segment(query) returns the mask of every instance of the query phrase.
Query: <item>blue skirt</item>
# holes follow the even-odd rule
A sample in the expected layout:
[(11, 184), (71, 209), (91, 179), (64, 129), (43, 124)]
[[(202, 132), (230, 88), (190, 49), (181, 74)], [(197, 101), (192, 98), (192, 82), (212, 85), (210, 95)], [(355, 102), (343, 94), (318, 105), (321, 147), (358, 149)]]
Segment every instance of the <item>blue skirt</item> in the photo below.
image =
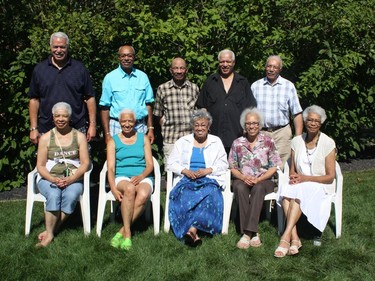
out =
[(196, 180), (192, 180), (184, 176), (171, 191), (169, 197), (170, 201), (169, 206), (169, 218), (174, 233), (177, 238), (182, 239), (191, 226), (203, 231), (212, 234), (221, 233), (222, 228), (223, 206), (223, 200), (221, 188), (215, 180), (205, 177)]

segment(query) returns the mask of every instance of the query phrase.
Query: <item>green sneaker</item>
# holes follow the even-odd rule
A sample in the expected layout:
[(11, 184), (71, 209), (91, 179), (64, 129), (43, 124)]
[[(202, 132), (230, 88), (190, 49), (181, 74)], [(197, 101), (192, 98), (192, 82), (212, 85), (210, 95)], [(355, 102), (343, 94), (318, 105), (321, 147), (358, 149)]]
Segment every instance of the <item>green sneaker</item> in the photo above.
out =
[(132, 246), (132, 242), (130, 238), (126, 238), (122, 240), (121, 249), (125, 250), (126, 251), (130, 250)]
[(110, 243), (112, 247), (119, 248), (120, 248), (124, 240), (123, 235), (119, 232), (117, 232), (115, 236), (112, 238)]

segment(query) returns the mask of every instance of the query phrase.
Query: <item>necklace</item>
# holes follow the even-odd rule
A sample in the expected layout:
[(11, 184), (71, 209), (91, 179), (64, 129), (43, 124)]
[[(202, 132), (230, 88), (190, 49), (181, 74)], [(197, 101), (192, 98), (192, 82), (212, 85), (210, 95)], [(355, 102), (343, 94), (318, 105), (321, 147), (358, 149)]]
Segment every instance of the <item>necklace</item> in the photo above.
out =
[(320, 132), (319, 132), (315, 145), (315, 147), (311, 149), (308, 148), (306, 140), (307, 138), (307, 133), (305, 137), (305, 142), (306, 154), (308, 163), (310, 168), (310, 172), (312, 176), (312, 159), (310, 159), (310, 155), (311, 157), (315, 152), (317, 149), (318, 142), (320, 137)]

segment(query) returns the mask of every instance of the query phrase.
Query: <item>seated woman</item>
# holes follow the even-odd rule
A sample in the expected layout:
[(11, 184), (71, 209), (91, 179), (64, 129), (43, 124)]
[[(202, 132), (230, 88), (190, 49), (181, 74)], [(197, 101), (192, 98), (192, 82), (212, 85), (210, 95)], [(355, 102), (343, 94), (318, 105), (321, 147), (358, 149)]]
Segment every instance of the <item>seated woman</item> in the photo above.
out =
[(54, 105), (52, 109), (54, 128), (41, 136), (38, 146), (37, 160), (38, 180), (37, 186), (41, 194), (46, 197), (45, 214), (45, 220), (46, 230), (38, 235), (39, 242), (36, 246), (45, 247), (51, 243), (58, 228), (74, 210), (79, 197), (83, 192), (83, 182), (82, 177), (89, 167), (90, 163), (86, 136), (69, 125), (72, 111), (71, 106), (64, 102), (59, 102)]
[(223, 201), (221, 187), (225, 181), (224, 176), (228, 167), (227, 159), (225, 150), (221, 141), (218, 137), (208, 134), (209, 129), (212, 122), (212, 117), (205, 109), (195, 110), (191, 121), (193, 129), (193, 133), (180, 138), (176, 142), (170, 156), (167, 161), (167, 170), (171, 171), (175, 174), (174, 187), (170, 193), (169, 216), (170, 222), (175, 235), (179, 239), (185, 239), (186, 244), (194, 247), (200, 245), (202, 242), (197, 233), (198, 230), (211, 234), (220, 233), (222, 229)]
[(303, 212), (311, 224), (322, 232), (327, 224), (330, 214), (331, 203), (328, 195), (334, 188), (332, 184), (335, 177), (335, 161), (336, 153), (335, 142), (325, 134), (320, 131), (321, 125), (326, 119), (326, 114), (324, 109), (318, 106), (314, 105), (307, 108), (303, 111), (303, 117), (304, 123), (307, 133), (293, 138), (292, 143), (291, 160), (289, 184), (281, 186), (279, 193), (280, 197), (278, 202), (282, 204), (286, 218), (286, 228), (281, 238), (279, 245), (275, 251), (274, 256), (280, 258), (286, 255), (294, 255), (298, 253), (299, 249), (302, 245), (297, 232), (296, 224)]
[(143, 212), (146, 204), (150, 197), (153, 189), (153, 179), (149, 176), (153, 171), (153, 161), (150, 141), (146, 135), (142, 133), (137, 133), (134, 129), (136, 121), (135, 113), (129, 109), (123, 109), (119, 115), (119, 121), (122, 131), (107, 142), (107, 156), (108, 182), (114, 196), (121, 204), (121, 210), (123, 226), (111, 240), (111, 245), (116, 248), (120, 248), (128, 251), (132, 247), (131, 234), (131, 225)]
[(274, 142), (272, 138), (260, 131), (264, 123), (262, 114), (255, 108), (248, 108), (243, 111), (240, 118), (240, 123), (244, 131), (244, 136), (240, 137), (233, 142), (228, 159), (229, 167), (234, 178), (232, 185), (233, 191), (239, 204), (240, 224), (240, 229), (242, 236), (236, 246), (241, 249), (246, 249), (250, 247), (257, 247), (261, 246), (261, 241), (258, 232), (258, 224), (263, 205), (265, 195), (274, 191), (275, 184), (271, 179), (277, 170), (277, 166), (281, 165), (282, 163)]

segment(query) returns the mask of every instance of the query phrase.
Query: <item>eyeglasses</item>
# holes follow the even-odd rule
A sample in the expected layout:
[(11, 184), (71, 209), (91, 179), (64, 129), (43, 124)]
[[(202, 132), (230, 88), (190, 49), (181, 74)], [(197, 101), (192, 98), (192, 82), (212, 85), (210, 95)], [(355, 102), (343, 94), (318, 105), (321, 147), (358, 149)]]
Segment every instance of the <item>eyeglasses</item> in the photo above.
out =
[(259, 122), (245, 122), (245, 126), (251, 127), (250, 126), (258, 127), (259, 126)]
[(321, 120), (315, 119), (307, 119), (306, 122), (308, 123), (312, 123), (321, 124)]
[(69, 118), (69, 115), (65, 114), (54, 114), (53, 117), (56, 118)]
[(207, 128), (208, 126), (208, 124), (202, 124), (196, 123), (195, 125), (194, 123), (194, 128), (199, 128), (199, 127), (203, 128)]

